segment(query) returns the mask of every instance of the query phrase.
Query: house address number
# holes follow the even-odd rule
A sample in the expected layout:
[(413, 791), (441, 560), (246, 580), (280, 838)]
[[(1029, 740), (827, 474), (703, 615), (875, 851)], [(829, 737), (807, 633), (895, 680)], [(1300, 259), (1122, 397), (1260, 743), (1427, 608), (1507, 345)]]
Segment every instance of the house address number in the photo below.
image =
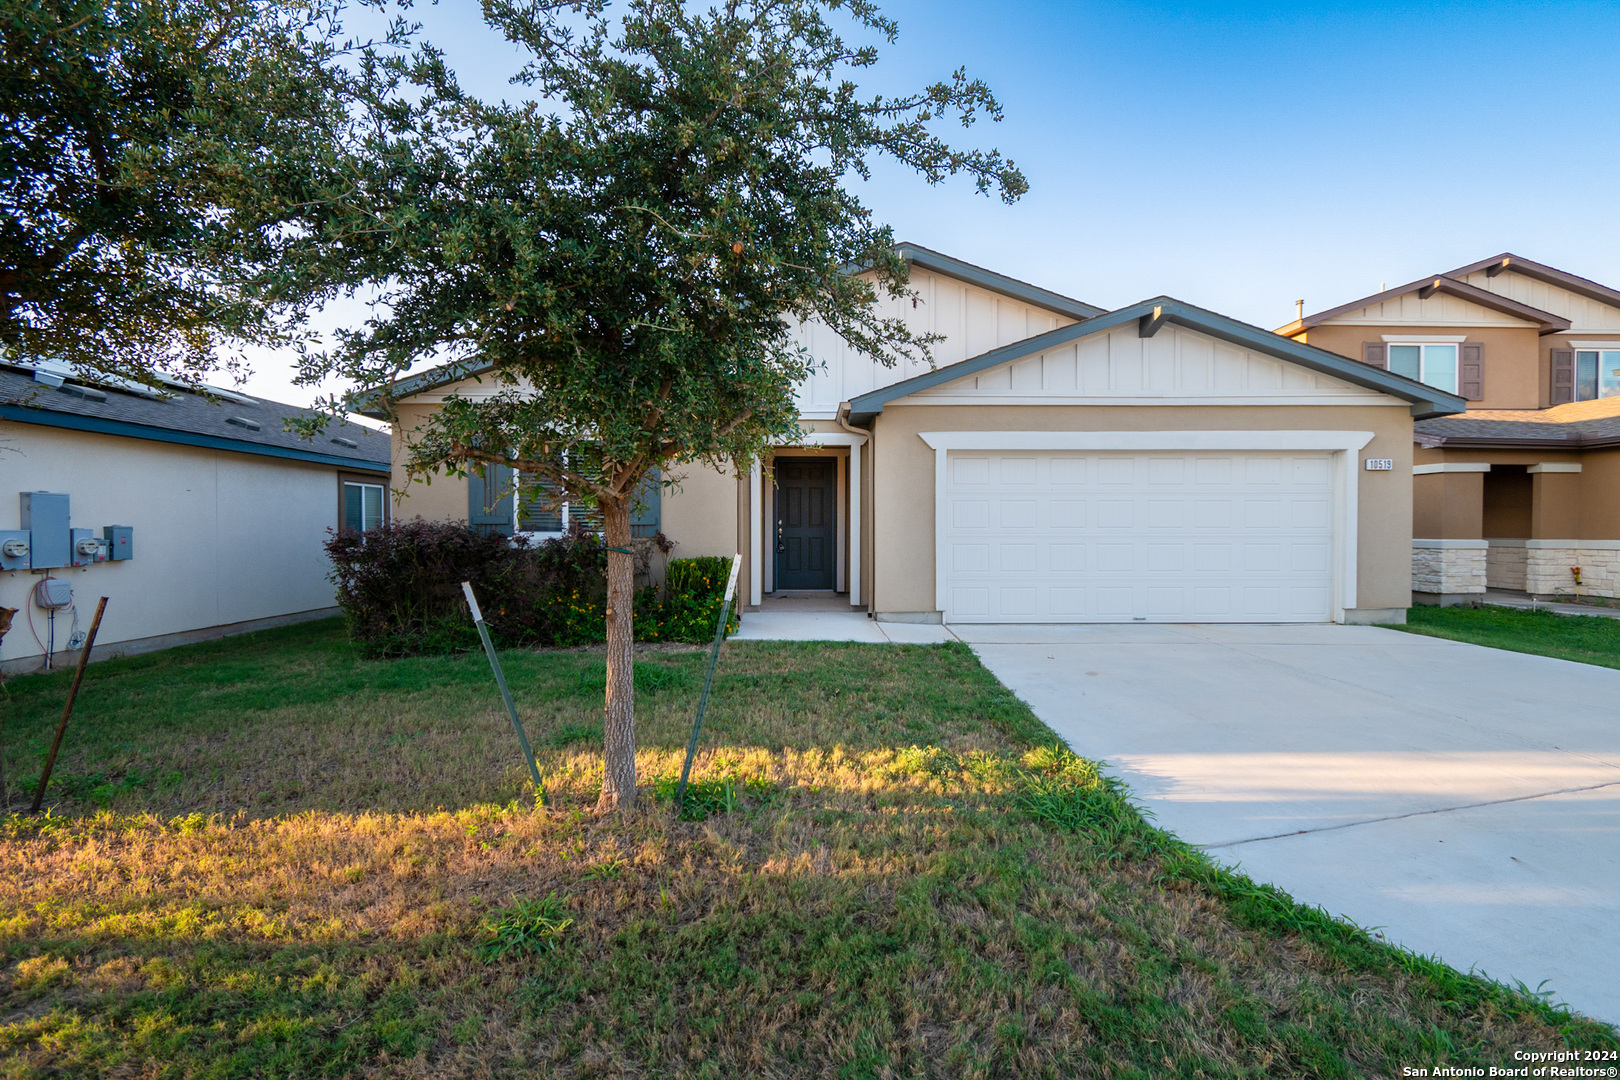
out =
[(1370, 458), (1365, 460), (1365, 467), (1367, 471), (1389, 471), (1393, 470), (1393, 459), (1385, 458)]

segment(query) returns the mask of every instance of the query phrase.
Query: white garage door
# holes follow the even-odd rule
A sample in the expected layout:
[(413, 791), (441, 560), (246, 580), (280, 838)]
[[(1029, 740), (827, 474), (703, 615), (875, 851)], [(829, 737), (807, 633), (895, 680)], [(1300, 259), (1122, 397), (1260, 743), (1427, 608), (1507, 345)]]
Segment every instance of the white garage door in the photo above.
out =
[(1239, 622), (1326, 621), (1332, 616), (1333, 474), (1330, 454), (1306, 452), (949, 452), (945, 515), (945, 618), (957, 622)]

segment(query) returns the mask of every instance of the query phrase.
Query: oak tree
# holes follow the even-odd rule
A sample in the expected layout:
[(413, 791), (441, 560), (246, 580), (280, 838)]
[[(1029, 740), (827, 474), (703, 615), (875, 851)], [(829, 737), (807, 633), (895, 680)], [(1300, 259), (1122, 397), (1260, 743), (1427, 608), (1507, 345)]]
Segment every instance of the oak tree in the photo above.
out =
[(902, 97), (862, 93), (855, 82), (898, 28), (867, 0), (731, 0), (705, 11), (681, 0), (566, 3), (485, 0), (485, 14), (529, 58), (519, 77), (529, 100), (484, 102), (463, 91), (443, 64), (398, 59), (379, 65), (395, 82), (378, 99), (354, 178), (328, 198), (308, 227), (313, 241), (286, 274), (329, 283), (330, 295), (367, 292), (377, 304), (365, 325), (345, 330), (334, 348), (305, 357), (305, 380), (345, 374), (386, 408), (388, 382), (428, 357), (482, 372), (480, 396), (452, 396), (411, 441), (408, 467), (419, 477), (499, 463), (560, 496), (597, 505), (608, 548), (604, 809), (634, 805), (636, 784), (633, 713), (631, 517), (635, 492), (649, 473), (690, 462), (729, 468), (799, 434), (793, 392), (813, 363), (793, 342), (792, 322), (819, 319), (877, 362), (927, 356), (930, 341), (873, 306), (880, 293), (905, 294), (907, 275), (890, 233), (859, 200), (850, 183), (887, 157), (935, 184), (957, 173), (1010, 203), (1026, 190), (1023, 175), (996, 150), (954, 147), (936, 129), (1001, 115), (990, 89), (961, 72)]

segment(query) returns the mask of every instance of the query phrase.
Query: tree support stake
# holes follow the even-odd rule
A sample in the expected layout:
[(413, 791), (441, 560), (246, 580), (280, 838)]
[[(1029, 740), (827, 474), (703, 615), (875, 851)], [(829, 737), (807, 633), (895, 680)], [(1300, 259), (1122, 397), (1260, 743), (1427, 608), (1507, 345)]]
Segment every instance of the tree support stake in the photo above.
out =
[(506, 708), (527, 763), (541, 805), (547, 805), (546, 795), (533, 751), (521, 723), (489, 633), (471, 586), (470, 582), (462, 582), (462, 588)]
[(87, 662), (90, 657), (108, 599), (104, 595), (99, 601), (88, 635), (81, 649), (76, 670), (65, 705), (63, 714), (47, 757), (29, 813), (34, 815), (39, 812), (76, 700)]
[(695, 756), (704, 714), (710, 694), (732, 601), (738, 581), (741, 562), (741, 557), (739, 552), (733, 558), (716, 627), (705, 679), (677, 791), (675, 806), (675, 817), (679, 819), (683, 806), (690, 770)]

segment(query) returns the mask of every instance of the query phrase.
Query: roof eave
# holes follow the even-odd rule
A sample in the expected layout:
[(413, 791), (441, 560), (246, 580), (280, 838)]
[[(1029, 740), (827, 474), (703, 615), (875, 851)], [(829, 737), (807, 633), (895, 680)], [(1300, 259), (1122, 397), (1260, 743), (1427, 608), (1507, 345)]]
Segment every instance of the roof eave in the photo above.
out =
[(1038, 335), (852, 399), (850, 421), (865, 424), (881, 414), (886, 404), (938, 384), (962, 378), (1036, 352), (1136, 321), (1151, 320), (1154, 329), (1168, 322), (1201, 332), (1357, 385), (1408, 401), (1415, 419), (1428, 419), (1466, 411), (1465, 399), (1316, 347), (1165, 297), (1158, 297), (1073, 325)]
[(1077, 320), (1083, 320), (1105, 314), (1107, 310), (998, 273), (909, 242), (902, 242), (896, 247), (903, 258), (916, 265)]
[(1491, 276), (1504, 272), (1515, 272), (1542, 282), (1555, 285), (1593, 300), (1620, 308), (1620, 292), (1594, 281), (1509, 253), (1505, 253), (1448, 272), (1448, 276), (1458, 277), (1484, 270)]

